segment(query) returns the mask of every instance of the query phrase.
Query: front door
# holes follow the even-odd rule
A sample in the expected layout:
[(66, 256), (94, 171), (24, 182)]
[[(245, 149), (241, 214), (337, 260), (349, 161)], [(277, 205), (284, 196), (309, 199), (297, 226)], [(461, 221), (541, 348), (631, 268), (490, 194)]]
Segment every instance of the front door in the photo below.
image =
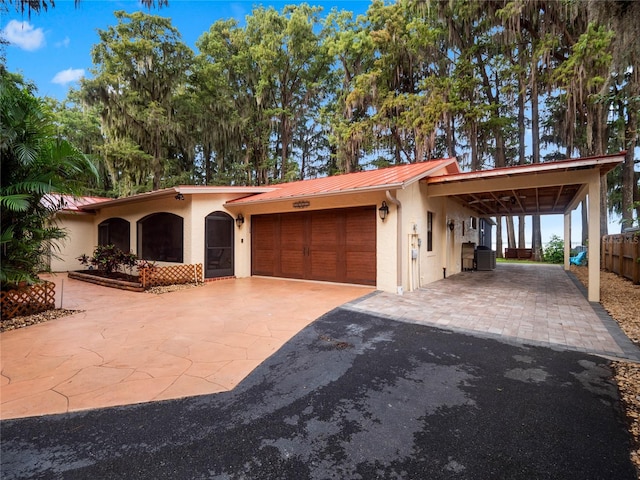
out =
[(206, 217), (205, 234), (205, 260), (206, 264), (205, 271), (205, 278), (213, 278), (230, 276), (234, 276), (234, 221), (232, 217), (222, 212), (214, 212)]

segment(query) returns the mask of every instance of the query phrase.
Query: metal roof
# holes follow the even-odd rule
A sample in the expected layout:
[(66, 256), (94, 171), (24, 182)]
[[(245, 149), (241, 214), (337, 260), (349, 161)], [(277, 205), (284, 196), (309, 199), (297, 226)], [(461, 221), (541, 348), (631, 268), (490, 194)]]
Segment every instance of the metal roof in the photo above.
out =
[(239, 194), (254, 195), (272, 190), (272, 187), (236, 186), (204, 186), (182, 185), (180, 186), (172, 187), (114, 199), (108, 199), (97, 204), (87, 205), (86, 210), (98, 210), (105, 207), (110, 207), (120, 205), (140, 202), (183, 194), (183, 195), (194, 194)]
[(625, 151), (619, 154), (509, 167), (480, 171), (467, 172), (439, 177), (431, 177), (424, 180), (428, 185), (428, 196), (446, 196), (477, 212), (480, 216), (550, 214), (563, 214), (575, 208), (586, 195), (587, 185), (594, 172), (604, 175), (624, 161)]
[(96, 197), (88, 196), (76, 197), (69, 195), (63, 195), (55, 193), (51, 193), (42, 197), (41, 202), (45, 207), (57, 209), (62, 212), (73, 213), (86, 213), (83, 209), (91, 209), (91, 206), (113, 199), (104, 197)]
[(304, 198), (371, 191), (406, 188), (410, 184), (428, 176), (436, 174), (454, 174), (460, 172), (457, 162), (455, 158), (449, 158), (372, 170), (272, 185), (271, 191), (252, 196), (230, 201), (226, 205), (265, 203), (298, 198)]

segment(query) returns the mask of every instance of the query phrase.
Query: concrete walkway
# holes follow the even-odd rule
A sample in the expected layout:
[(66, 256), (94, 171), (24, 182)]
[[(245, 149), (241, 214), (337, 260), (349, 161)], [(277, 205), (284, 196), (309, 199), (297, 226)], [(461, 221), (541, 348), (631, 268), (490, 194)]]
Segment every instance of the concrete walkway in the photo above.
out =
[(256, 367), (302, 329), (327, 311), (372, 291), (367, 287), (259, 278), (223, 280), (195, 288), (158, 295), (123, 291), (67, 278), (65, 273), (48, 278), (56, 283), (56, 306), (83, 312), (26, 328), (1, 333), (0, 419), (7, 419), (169, 399), (230, 390)]
[(428, 325), (515, 342), (590, 353), (610, 358), (640, 361), (640, 349), (634, 345), (599, 304), (587, 302), (585, 289), (572, 275), (565, 272), (561, 266), (540, 264), (520, 264), (499, 263), (496, 270), (464, 272), (430, 284), (420, 289), (401, 296), (385, 293), (381, 293), (350, 303), (346, 308), (398, 320)]

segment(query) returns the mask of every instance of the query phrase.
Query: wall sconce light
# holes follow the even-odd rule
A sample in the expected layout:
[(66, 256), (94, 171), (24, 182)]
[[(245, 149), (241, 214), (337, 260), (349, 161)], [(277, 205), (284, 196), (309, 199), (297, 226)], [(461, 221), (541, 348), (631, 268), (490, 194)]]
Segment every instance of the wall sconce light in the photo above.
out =
[(448, 227), (450, 231), (453, 231), (455, 227), (455, 223), (454, 223), (453, 219), (450, 219), (449, 224), (448, 222)]
[(383, 201), (381, 206), (379, 209), (379, 215), (382, 221), (384, 221), (386, 218), (389, 212), (389, 208), (386, 203), (387, 202)]
[(245, 220), (242, 214), (239, 214), (235, 220), (237, 227), (240, 228), (243, 224)]
[(177, 193), (174, 198), (177, 200), (184, 200), (185, 198), (183, 194), (181, 193)]

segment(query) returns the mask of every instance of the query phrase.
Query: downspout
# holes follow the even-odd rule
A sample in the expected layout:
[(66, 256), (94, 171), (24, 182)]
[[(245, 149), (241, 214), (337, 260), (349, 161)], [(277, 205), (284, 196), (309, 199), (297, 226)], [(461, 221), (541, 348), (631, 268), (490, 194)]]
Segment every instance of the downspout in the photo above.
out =
[(397, 293), (401, 295), (403, 293), (402, 280), (402, 210), (402, 204), (396, 197), (392, 196), (391, 192), (387, 189), (386, 194), (386, 199), (397, 207), (397, 238), (396, 242), (397, 248), (397, 264), (396, 268), (397, 272), (397, 277), (396, 281), (397, 287)]

